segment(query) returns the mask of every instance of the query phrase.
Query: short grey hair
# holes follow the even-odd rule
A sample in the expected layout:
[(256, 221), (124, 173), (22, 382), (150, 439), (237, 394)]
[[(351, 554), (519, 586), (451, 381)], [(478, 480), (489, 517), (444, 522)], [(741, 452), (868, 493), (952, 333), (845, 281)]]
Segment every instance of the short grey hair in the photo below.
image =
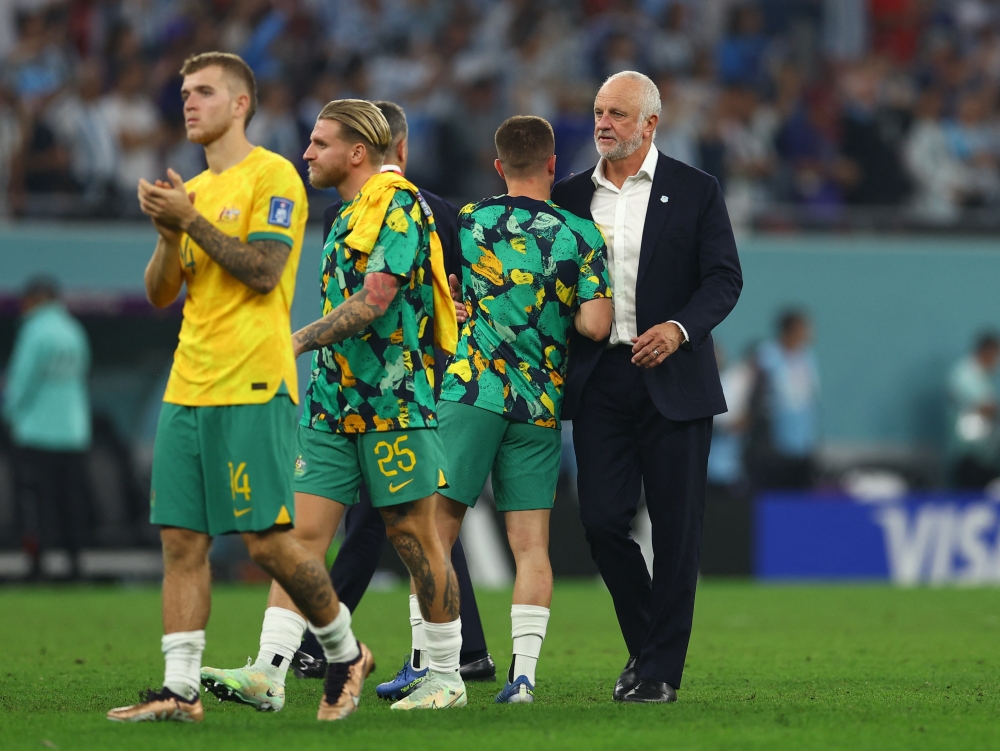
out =
[(640, 90), (639, 100), (640, 116), (640, 121), (644, 121), (654, 114), (659, 115), (661, 111), (661, 102), (659, 90), (656, 85), (648, 76), (636, 71), (627, 70), (613, 74), (607, 78), (602, 86), (617, 80), (626, 79), (634, 81), (639, 84)]

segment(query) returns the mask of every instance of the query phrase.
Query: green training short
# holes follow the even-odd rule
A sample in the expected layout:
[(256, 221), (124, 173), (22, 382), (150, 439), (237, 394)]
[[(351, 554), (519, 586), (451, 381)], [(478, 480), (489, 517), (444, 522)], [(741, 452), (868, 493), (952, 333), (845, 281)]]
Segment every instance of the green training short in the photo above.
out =
[(368, 490), (374, 507), (387, 507), (426, 498), (447, 484), (447, 472), (441, 440), (436, 428), (349, 434), (324, 432), (300, 425), (297, 432), (297, 458), (295, 462), (294, 492), (312, 494), (348, 505), (356, 504), (358, 491), (362, 480)]
[(443, 400), (438, 405), (438, 430), (449, 457), (448, 488), (440, 491), (442, 495), (469, 506), (474, 506), (491, 471), (496, 508), (501, 512), (552, 508), (559, 476), (561, 453), (561, 431), (528, 423), (511, 421), (496, 413), (469, 405)]
[(150, 520), (152, 524), (186, 528), (214, 536), (233, 532), (259, 532), (278, 526), (291, 526), (294, 522), (294, 500), (292, 484), (296, 406), (287, 396), (277, 396), (265, 404), (206, 407), (191, 407), (163, 403), (155, 437), (150, 506)]

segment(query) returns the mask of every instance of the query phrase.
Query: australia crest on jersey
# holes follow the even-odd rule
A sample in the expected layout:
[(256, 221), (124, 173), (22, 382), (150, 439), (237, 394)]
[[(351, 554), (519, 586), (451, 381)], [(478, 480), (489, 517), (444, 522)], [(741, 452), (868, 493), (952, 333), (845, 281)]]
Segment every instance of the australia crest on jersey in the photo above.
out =
[(238, 221), (241, 214), (240, 209), (230, 206), (228, 207), (224, 207), (220, 212), (218, 219), (219, 223), (230, 223)]

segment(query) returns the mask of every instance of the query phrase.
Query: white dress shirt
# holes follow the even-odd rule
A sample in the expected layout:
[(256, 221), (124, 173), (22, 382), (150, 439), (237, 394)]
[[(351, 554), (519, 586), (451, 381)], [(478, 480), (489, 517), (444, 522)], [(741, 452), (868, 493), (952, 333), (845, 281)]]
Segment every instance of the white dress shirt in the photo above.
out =
[[(595, 191), (591, 203), (591, 210), (594, 221), (604, 233), (608, 250), (608, 267), (613, 293), (613, 321), (608, 345), (631, 344), (631, 338), (640, 336), (636, 320), (636, 285), (643, 230), (659, 151), (652, 147), (635, 175), (628, 177), (620, 189), (604, 176), (605, 160), (602, 156), (592, 175)], [(675, 321), (670, 321), (678, 325), (686, 342), (688, 338), (685, 328)]]

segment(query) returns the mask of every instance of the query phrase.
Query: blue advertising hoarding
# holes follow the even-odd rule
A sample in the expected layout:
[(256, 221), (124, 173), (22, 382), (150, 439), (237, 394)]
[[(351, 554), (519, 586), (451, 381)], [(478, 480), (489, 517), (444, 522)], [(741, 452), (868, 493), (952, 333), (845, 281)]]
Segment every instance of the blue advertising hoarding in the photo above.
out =
[(903, 585), (950, 583), (982, 584), (1000, 582), (1000, 539), (998, 532), (1000, 509), (997, 501), (979, 494), (945, 493), (914, 494), (897, 500), (874, 503), (861, 501), (845, 495), (771, 493), (760, 496), (755, 505), (754, 568), (757, 577), (764, 580), (813, 579), (880, 579)]

